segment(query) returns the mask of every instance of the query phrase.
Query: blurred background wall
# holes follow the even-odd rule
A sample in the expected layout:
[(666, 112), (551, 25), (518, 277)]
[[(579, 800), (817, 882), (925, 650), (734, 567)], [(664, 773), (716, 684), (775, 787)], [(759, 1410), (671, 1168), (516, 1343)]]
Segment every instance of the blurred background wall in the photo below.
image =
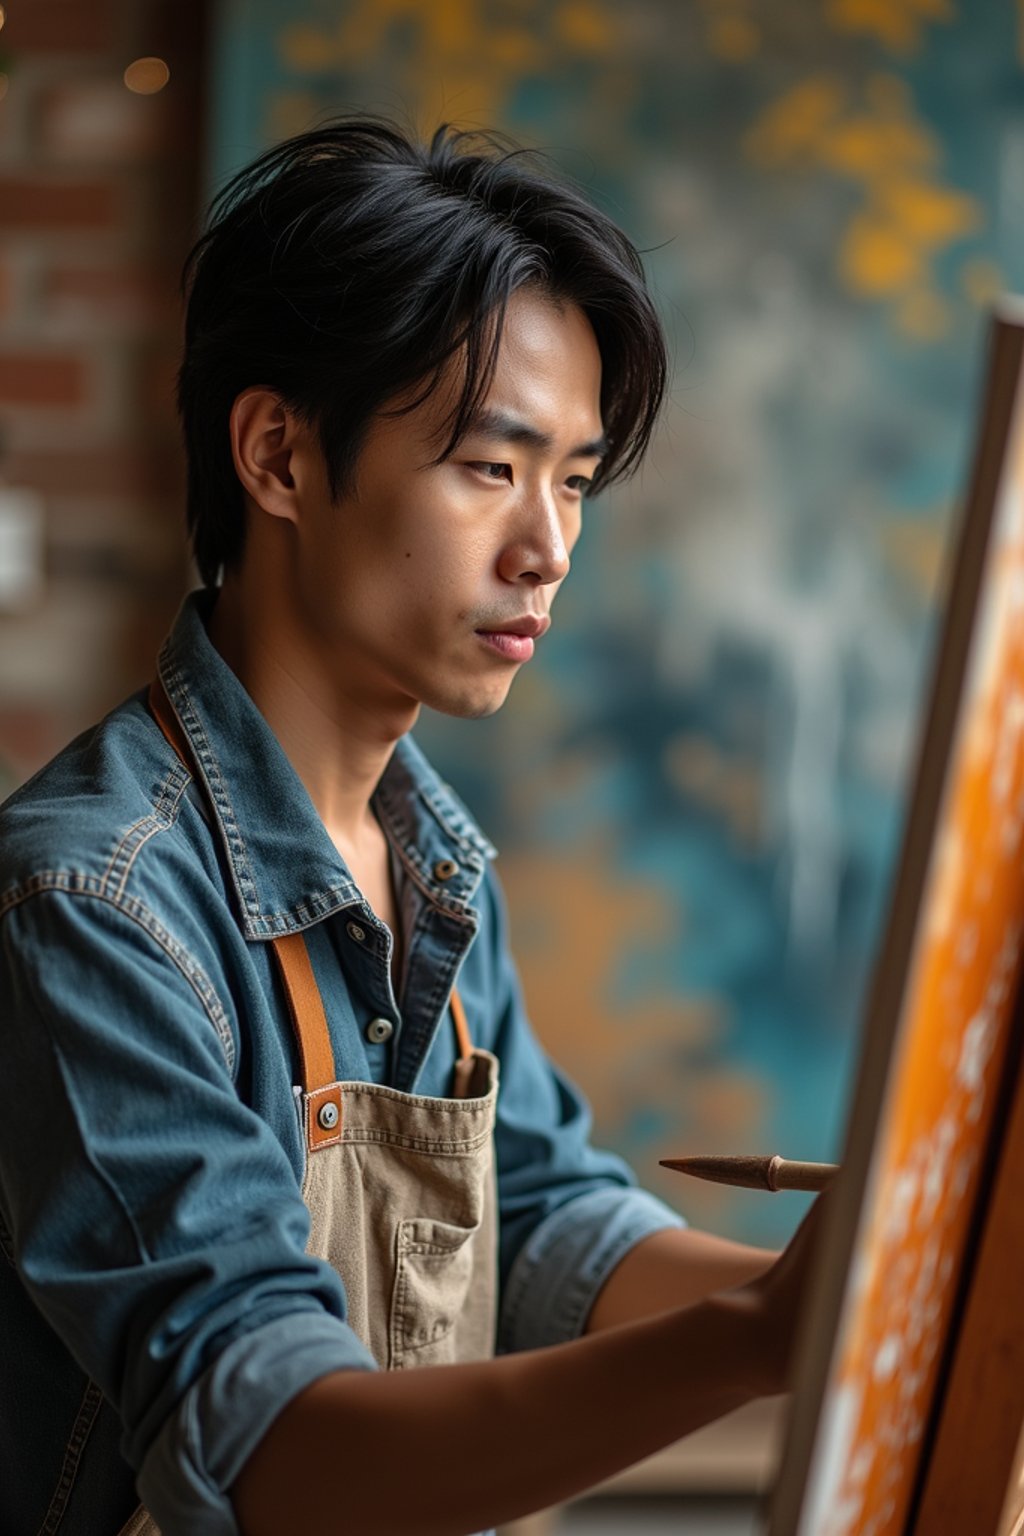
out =
[[(142, 681), (188, 578), (181, 529), (182, 473), (172, 395), (179, 327), (178, 274), (195, 216), (204, 135), (201, 108), (205, 6), (189, 0), (3, 0), (0, 33), (0, 795)], [(169, 65), (174, 88), (161, 86)]]
[[(660, 1179), (657, 1158), (684, 1150), (773, 1151), (809, 1158), (837, 1155), (862, 1000), (896, 846), (946, 548), (965, 471), (988, 301), (1024, 280), (1024, 102), (1020, 10), (1007, 0), (631, 0), (166, 0), (6, 0), (0, 44), (0, 612), (0, 773), (11, 786), (145, 676), (189, 575), (182, 537), (182, 478), (171, 396), (178, 330), (177, 273), (203, 197), (264, 144), (339, 110), (366, 106), (427, 130), (442, 120), (508, 129), (579, 181), (643, 246), (676, 361), (663, 431), (640, 480), (594, 501), (553, 629), (496, 719), (469, 724), (426, 717), (418, 734), (498, 844), (528, 996), (540, 1036), (589, 1091), (600, 1135), (696, 1222), (755, 1240), (778, 1241), (793, 1227), (801, 1197), (764, 1198)], [(125, 69), (149, 56), (165, 62), (170, 78), (149, 66), (126, 84)]]

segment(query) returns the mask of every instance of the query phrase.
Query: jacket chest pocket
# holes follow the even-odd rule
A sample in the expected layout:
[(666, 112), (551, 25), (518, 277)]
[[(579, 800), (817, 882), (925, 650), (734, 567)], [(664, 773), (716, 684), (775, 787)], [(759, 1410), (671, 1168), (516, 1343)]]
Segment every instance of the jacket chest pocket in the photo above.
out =
[(474, 1239), (479, 1227), (463, 1227), (423, 1217), (400, 1220), (396, 1234), (396, 1265), (389, 1324), (389, 1369), (402, 1369), (455, 1362), (456, 1356), (456, 1327), (470, 1291), (474, 1264)]

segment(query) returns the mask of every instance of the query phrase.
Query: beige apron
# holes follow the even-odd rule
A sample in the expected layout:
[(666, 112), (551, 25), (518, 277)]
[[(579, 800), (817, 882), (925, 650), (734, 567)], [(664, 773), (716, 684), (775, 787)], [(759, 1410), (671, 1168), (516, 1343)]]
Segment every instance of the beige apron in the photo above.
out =
[[(459, 994), (452, 992), (451, 1006), (459, 1050), (450, 1099), (413, 1095), (374, 1083), (337, 1081), (326, 1016), (301, 932), (271, 940), (284, 983), (301, 1061), (303, 1125), (307, 1154), (302, 1196), (312, 1217), (308, 1251), (332, 1265), (345, 1285), (349, 1324), (385, 1370), (487, 1358), (493, 1354), (496, 1319), (496, 1192), (492, 1149), (498, 1081), (498, 1061), (489, 1051), (473, 1048)], [(154, 682), (149, 702), (165, 735), (185, 762), (192, 759), (187, 740), (161, 686)], [(154, 1521), (140, 1505), (119, 1536), (160, 1536)]]

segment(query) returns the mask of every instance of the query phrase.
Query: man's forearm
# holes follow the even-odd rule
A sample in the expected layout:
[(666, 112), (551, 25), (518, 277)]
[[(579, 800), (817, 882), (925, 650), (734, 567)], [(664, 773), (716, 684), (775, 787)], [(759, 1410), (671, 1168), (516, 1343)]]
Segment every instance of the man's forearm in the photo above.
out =
[(631, 1248), (607, 1278), (594, 1303), (586, 1324), (589, 1333), (694, 1303), (711, 1294), (747, 1283), (767, 1270), (779, 1254), (692, 1229), (667, 1228), (650, 1235)]
[(757, 1395), (782, 1389), (766, 1356), (764, 1318), (751, 1294), (716, 1296), (683, 1310), (593, 1334), (566, 1344), (483, 1362), (390, 1373), (335, 1372), (309, 1387), (284, 1408), (231, 1490), (243, 1536), (275, 1536), (313, 1526), (324, 1534), (353, 1530), (381, 1536), (462, 1536), (565, 1500)]

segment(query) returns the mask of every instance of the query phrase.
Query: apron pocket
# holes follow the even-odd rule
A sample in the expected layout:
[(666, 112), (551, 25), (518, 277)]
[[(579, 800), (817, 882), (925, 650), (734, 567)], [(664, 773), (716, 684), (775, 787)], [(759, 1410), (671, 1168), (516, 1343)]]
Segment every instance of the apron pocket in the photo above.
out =
[(473, 1267), (473, 1237), (479, 1228), (467, 1228), (428, 1218), (408, 1218), (399, 1222), (397, 1232), (397, 1259), (389, 1329), (390, 1369), (399, 1369), (455, 1362), (456, 1356), (455, 1329), (471, 1282)]

